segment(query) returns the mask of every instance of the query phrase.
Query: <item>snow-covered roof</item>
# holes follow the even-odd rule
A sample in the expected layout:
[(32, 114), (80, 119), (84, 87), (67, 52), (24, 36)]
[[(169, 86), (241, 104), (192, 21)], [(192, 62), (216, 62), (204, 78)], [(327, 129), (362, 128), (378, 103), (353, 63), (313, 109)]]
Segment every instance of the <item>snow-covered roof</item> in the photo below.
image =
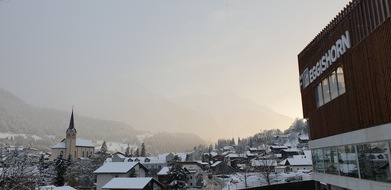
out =
[(134, 162), (108, 162), (103, 164), (101, 167), (94, 171), (94, 173), (126, 173), (138, 164), (140, 163)]
[(95, 147), (92, 142), (93, 141), (88, 140), (78, 139), (76, 139), (76, 146), (83, 147)]
[(218, 161), (214, 163), (211, 165), (211, 167), (215, 167), (221, 163), (223, 161)]
[(280, 146), (274, 145), (269, 147), (271, 148), (269, 149), (288, 149), (288, 147), (286, 146)]
[(142, 189), (154, 178), (150, 177), (145, 177), (147, 178), (114, 178), (107, 183), (101, 188), (103, 189)]
[(157, 175), (167, 175), (170, 169), (169, 167), (163, 167), (158, 173)]
[(289, 149), (284, 149), (281, 151), (288, 152), (298, 152), (300, 151), (296, 148), (291, 148)]
[(226, 156), (226, 157), (233, 158), (235, 158), (244, 157), (244, 155), (234, 154), (235, 153), (231, 153), (227, 155)]
[(76, 189), (70, 186), (68, 186), (56, 187), (52, 185), (50, 186), (41, 186), (37, 189), (42, 190), (76, 190)]
[[(92, 142), (93, 141), (88, 140), (78, 139), (76, 139), (76, 146), (79, 147), (95, 147)], [(65, 143), (65, 141), (63, 142), (58, 143), (51, 148), (53, 149), (64, 149), (66, 148)]]
[(284, 165), (288, 164), (285, 162), (289, 162), (289, 165), (294, 166), (302, 166), (306, 165), (304, 166), (312, 165), (312, 161), (311, 157), (308, 157), (304, 155), (296, 155), (292, 158), (288, 158), (284, 160), (281, 163), (280, 161), (280, 165)]
[(146, 165), (151, 164), (166, 164), (166, 157), (129, 157), (131, 158), (126, 158), (125, 157), (124, 162), (139, 162)]
[(302, 140), (309, 140), (309, 136), (307, 135), (303, 135), (303, 134), (299, 136), (299, 139)]

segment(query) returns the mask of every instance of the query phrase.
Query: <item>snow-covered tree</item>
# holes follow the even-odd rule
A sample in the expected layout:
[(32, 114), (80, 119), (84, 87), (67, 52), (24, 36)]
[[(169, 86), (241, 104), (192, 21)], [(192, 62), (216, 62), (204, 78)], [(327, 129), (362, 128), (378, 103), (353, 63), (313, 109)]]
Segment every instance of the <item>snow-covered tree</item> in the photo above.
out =
[(67, 168), (69, 165), (67, 160), (63, 158), (63, 154), (61, 152), (60, 155), (56, 158), (55, 163), (55, 167), (56, 175), (54, 179), (54, 185), (59, 186), (63, 186), (65, 182), (65, 178), (64, 178)]
[(140, 157), (140, 152), (138, 148), (137, 148), (135, 152), (135, 156), (134, 154), (135, 157)]
[(187, 179), (186, 174), (190, 173), (177, 162), (180, 162), (182, 160), (176, 155), (173, 159), (169, 164), (170, 169), (168, 173), (169, 174), (168, 189), (173, 190), (179, 190), (186, 189), (187, 187)]
[(129, 143), (125, 151), (125, 156), (127, 157), (131, 157), (130, 150), (131, 149), (129, 145)]
[(142, 143), (141, 148), (141, 152), (140, 156), (142, 157), (146, 157), (146, 150), (145, 145), (146, 144)]
[(23, 151), (14, 150), (10, 152), (6, 152), (3, 156), (2, 154), (3, 159), (2, 168), (3, 166), (2, 174), (0, 180), (0, 189), (20, 190), (24, 190), (35, 189), (40, 181), (39, 169), (38, 169), (37, 165), (33, 164), (31, 158), (27, 156), (27, 152)]
[(108, 150), (107, 147), (106, 143), (107, 142), (103, 141), (100, 151), (105, 154), (106, 154)]
[(68, 185), (75, 187), (76, 186), (88, 187), (92, 187), (95, 181), (95, 177), (93, 173), (97, 168), (90, 159), (84, 159), (82, 160), (73, 162), (68, 168), (65, 177), (65, 181), (66, 181)]

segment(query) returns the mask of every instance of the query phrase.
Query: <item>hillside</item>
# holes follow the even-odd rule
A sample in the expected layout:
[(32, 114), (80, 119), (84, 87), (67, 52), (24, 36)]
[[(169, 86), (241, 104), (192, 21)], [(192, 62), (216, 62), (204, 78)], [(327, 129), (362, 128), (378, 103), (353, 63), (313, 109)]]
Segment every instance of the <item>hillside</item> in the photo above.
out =
[[(19, 134), (25, 134), (28, 136), (34, 136), (38, 137), (39, 143), (33, 142), (29, 143), (32, 145), (44, 144), (49, 147), (60, 140), (65, 137), (65, 132), (68, 127), (70, 118), (70, 112), (52, 109), (35, 107), (26, 103), (22, 100), (5, 90), (0, 88), (0, 132), (4, 133)], [(78, 115), (76, 110), (75, 115), (75, 126), (78, 131), (78, 138), (90, 139), (94, 141), (101, 140), (125, 143), (131, 144), (137, 146), (141, 144), (139, 137), (148, 133), (145, 131), (137, 130), (125, 123), (99, 119)], [(198, 144), (204, 144), (203, 140), (195, 135), (187, 134), (192, 137), (185, 143), (172, 143), (172, 139), (180, 138), (183, 134), (168, 133), (171, 135), (158, 135), (159, 142), (144, 139), (147, 145), (152, 148), (148, 151), (159, 153), (159, 147), (164, 146), (166, 151), (178, 151), (189, 150)], [(19, 137), (18, 144), (22, 143)], [(29, 141), (33, 140), (30, 137)], [(149, 136), (148, 138), (154, 138)]]

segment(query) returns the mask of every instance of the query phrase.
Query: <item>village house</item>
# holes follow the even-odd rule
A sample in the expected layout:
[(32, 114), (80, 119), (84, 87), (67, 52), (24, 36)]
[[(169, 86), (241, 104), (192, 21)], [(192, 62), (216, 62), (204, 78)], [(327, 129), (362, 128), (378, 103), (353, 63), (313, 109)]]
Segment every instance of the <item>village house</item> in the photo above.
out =
[(134, 177), (145, 177), (148, 170), (145, 166), (137, 162), (107, 162), (99, 168), (93, 172), (97, 177), (97, 190), (102, 190), (102, 187), (112, 179), (114, 178), (123, 177), (131, 178)]
[(160, 190), (164, 189), (164, 185), (159, 182), (153, 178), (152, 177), (142, 178), (125, 178), (119, 177), (121, 178), (114, 178), (112, 179), (101, 188), (104, 190)]

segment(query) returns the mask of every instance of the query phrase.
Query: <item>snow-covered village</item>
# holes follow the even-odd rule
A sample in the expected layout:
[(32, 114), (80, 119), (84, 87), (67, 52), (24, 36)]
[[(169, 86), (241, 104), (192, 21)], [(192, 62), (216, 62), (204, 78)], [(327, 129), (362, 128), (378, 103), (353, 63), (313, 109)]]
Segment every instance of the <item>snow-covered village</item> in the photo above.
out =
[[(206, 146), (194, 146), (193, 150), (181, 152), (170, 152), (157, 155), (150, 155), (144, 143), (139, 147), (103, 141), (100, 146), (96, 146), (92, 141), (78, 138), (76, 122), (72, 110), (68, 128), (64, 129), (64, 139), (51, 147), (51, 151), (45, 152), (41, 150), (17, 146), (6, 146), (1, 153), (2, 166), (1, 170), (2, 178), (1, 187), (5, 189), (33, 189), (33, 187), (44, 190), (55, 189), (95, 189), (99, 190), (110, 189), (243, 189), (253, 187), (269, 186), (274, 184), (291, 183), (311, 180), (312, 164), (310, 151), (308, 147), (308, 129), (305, 120), (296, 120), (294, 124), (283, 133), (279, 130), (271, 130), (263, 131), (249, 138), (220, 140), (214, 145)], [(121, 146), (126, 146), (125, 151), (117, 151)], [(6, 134), (2, 137), (9, 138)]]
[(115, 0), (36, 0), (32, 1), (0, 0), (0, 190), (273, 190), (391, 190), (391, 0), (330, 0), (324, 1), (302, 0), (256, 1), (210, 0), (153, 0), (145, 1)]

